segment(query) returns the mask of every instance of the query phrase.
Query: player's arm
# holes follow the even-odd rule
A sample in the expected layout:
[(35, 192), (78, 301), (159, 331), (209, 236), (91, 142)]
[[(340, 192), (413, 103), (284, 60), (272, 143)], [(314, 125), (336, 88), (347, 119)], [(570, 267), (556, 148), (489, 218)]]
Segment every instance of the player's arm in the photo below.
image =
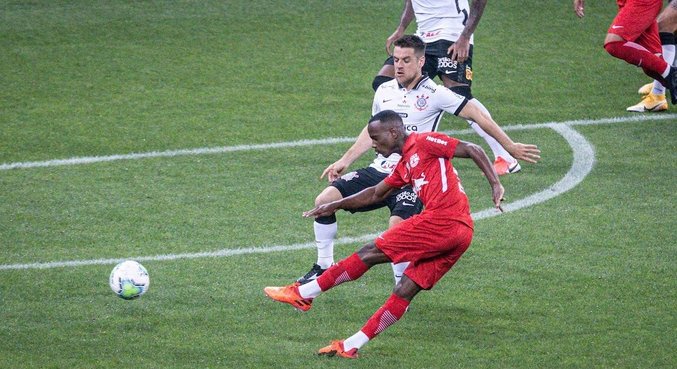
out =
[(355, 209), (363, 207), (385, 200), (395, 188), (382, 181), (376, 185), (365, 189), (353, 195), (325, 204), (318, 206), (313, 209), (303, 213), (303, 217), (314, 217), (329, 216), (339, 209)]
[(517, 159), (532, 163), (536, 163), (540, 158), (540, 151), (536, 145), (530, 144), (515, 143), (498, 125), (487, 112), (480, 108), (477, 104), (470, 100), (465, 105), (458, 114), (461, 117), (474, 121), (488, 134), (498, 141), (511, 155)]
[(478, 25), (488, 0), (473, 0), (470, 7), (469, 15), (463, 30), (459, 36), (458, 40), (448, 49), (448, 54), (451, 55), (452, 60), (456, 60), (461, 63), (466, 61), (469, 55), (470, 42), (470, 38), (475, 31)]
[(414, 18), (415, 16), (412, 5), (411, 0), (404, 0), (404, 8), (400, 20), (400, 22), (396, 30), (387, 38), (385, 47), (387, 54), (392, 56), (392, 52), (391, 50), (392, 46), (395, 41), (403, 36), (406, 29)]
[(372, 141), (367, 130), (367, 126), (365, 126), (361, 133), (358, 136), (355, 142), (344, 154), (341, 158), (327, 167), (323, 172), (320, 178), (327, 176), (330, 183), (340, 177), (351, 164), (372, 147)]
[(455, 148), (454, 157), (471, 158), (484, 174), (492, 188), (492, 195), (493, 201), (497, 209), (503, 211), (501, 207), (501, 202), (503, 199), (504, 189), (500, 182), (499, 178), (490, 160), (483, 149), (479, 146), (470, 142), (459, 141)]

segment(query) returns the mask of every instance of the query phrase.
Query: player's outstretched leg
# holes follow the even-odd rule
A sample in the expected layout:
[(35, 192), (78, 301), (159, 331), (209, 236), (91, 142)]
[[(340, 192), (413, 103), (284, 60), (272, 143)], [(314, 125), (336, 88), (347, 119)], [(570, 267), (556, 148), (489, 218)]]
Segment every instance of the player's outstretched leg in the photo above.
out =
[(302, 285), (297, 282), (286, 286), (278, 287), (265, 287), (264, 292), (267, 296), (276, 301), (289, 304), (298, 310), (303, 311), (307, 311), (311, 308), (313, 299), (322, 293), (340, 284), (360, 278), (371, 266), (366, 264), (360, 258), (357, 253), (353, 253), (352, 255), (329, 268), (318, 278)]

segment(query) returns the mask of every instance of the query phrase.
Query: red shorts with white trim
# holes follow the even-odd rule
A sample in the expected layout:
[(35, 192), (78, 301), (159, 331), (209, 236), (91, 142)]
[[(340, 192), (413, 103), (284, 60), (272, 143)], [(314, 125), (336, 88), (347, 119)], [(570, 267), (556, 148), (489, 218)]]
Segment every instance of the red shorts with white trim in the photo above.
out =
[(608, 33), (616, 34), (624, 39), (641, 45), (654, 54), (660, 54), (662, 51), (656, 19), (662, 8), (662, 0), (617, 0), (619, 11), (608, 30)]
[(387, 230), (375, 240), (376, 247), (388, 256), (394, 263), (405, 262), (411, 262), (404, 273), (419, 286), (424, 289), (430, 289), (448, 272), (470, 245), (474, 230), (467, 224), (425, 212), (414, 216)]

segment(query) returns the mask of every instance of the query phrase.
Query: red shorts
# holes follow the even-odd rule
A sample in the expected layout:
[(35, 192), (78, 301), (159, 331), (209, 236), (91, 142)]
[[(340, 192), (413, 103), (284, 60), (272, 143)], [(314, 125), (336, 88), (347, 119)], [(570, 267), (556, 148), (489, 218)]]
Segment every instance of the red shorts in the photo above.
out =
[(419, 286), (424, 289), (430, 289), (448, 272), (470, 245), (473, 234), (473, 229), (464, 223), (424, 212), (414, 216), (389, 229), (375, 240), (376, 247), (388, 256), (394, 263), (405, 262), (411, 262), (404, 273)]
[(608, 33), (616, 34), (624, 39), (641, 45), (654, 54), (660, 54), (662, 51), (656, 19), (662, 8), (662, 0), (617, 0), (619, 11), (608, 30)]

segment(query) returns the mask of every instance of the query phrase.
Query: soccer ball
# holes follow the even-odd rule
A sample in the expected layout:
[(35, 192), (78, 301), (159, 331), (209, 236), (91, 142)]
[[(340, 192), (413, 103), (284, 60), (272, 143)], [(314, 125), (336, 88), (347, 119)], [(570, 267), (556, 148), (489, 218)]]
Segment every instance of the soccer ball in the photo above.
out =
[(148, 272), (142, 265), (135, 261), (127, 260), (116, 265), (111, 272), (109, 279), (110, 288), (120, 297), (127, 300), (137, 298), (142, 295), (148, 290), (150, 282)]

